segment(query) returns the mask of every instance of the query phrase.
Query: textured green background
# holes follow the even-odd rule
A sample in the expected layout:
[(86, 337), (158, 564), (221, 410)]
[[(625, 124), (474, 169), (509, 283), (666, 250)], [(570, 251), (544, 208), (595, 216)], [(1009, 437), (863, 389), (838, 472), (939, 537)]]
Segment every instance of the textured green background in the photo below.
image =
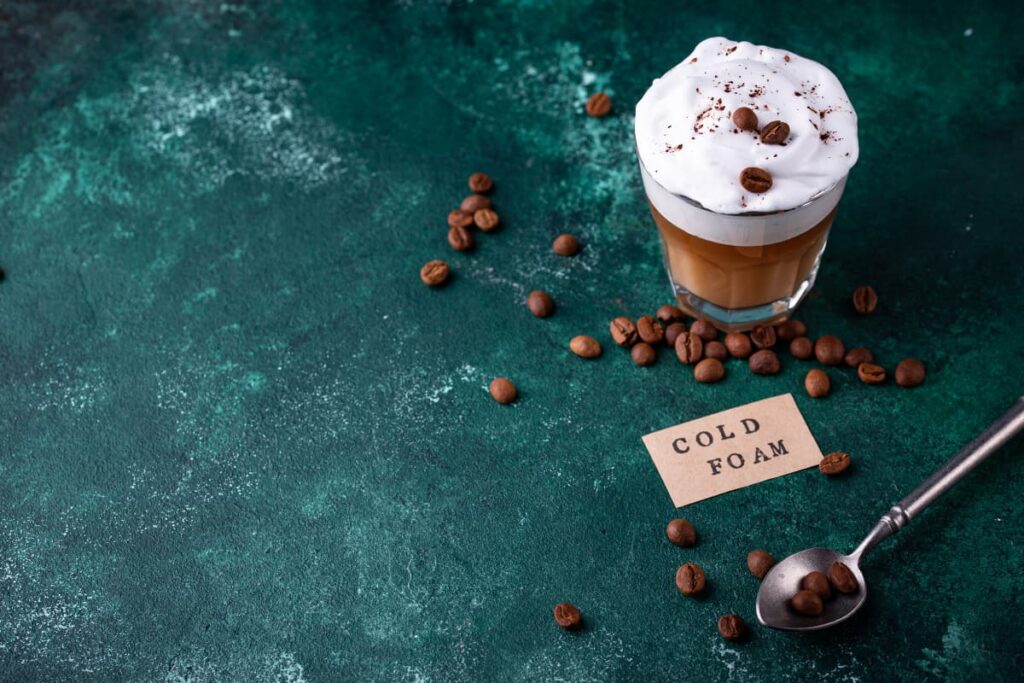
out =
[[(869, 559), (872, 598), (854, 622), (826, 633), (798, 636), (757, 628), (745, 645), (725, 644), (714, 631), (715, 617), (733, 609), (752, 621), (756, 583), (743, 567), (747, 548), (762, 546), (782, 555), (814, 543), (849, 549), (887, 507), (1001, 412), (1024, 388), (1021, 124), (1024, 20), (1009, 4), (808, 3), (521, 2), (98, 2), (0, 3), (0, 262), (9, 274), (0, 289), (0, 674), (3, 680), (189, 681), (812, 680), (1013, 680), (1024, 667), (1022, 441), (1015, 442)], [(931, 374), (920, 390), (863, 387), (846, 371), (833, 371), (834, 395), (816, 403), (799, 393), (805, 364), (789, 360), (776, 378), (753, 377), (736, 363), (718, 386), (700, 386), (667, 352), (653, 369), (637, 369), (615, 348), (590, 364), (568, 354), (567, 340), (580, 332), (606, 338), (611, 316), (649, 312), (668, 298), (655, 231), (646, 212), (631, 146), (632, 106), (649, 82), (706, 37), (719, 34), (788, 48), (833, 67), (860, 113), (862, 157), (850, 180), (816, 290), (800, 312), (813, 330), (869, 345), (889, 367), (905, 355), (921, 355)], [(699, 547), (682, 552), (662, 538), (673, 509), (639, 437), (656, 428), (792, 390), (823, 450), (851, 451), (857, 470), (841, 482), (802, 472), (694, 505), (685, 512), (702, 533)], [(468, 256), (447, 249), (444, 218), (465, 192), (465, 176), (480, 168), (494, 174), (504, 227)], [(686, 559), (702, 563), (712, 584), (707, 600), (684, 600), (673, 587), (673, 570)], [(440, 292), (421, 286), (417, 268), (433, 256), (451, 260), (456, 280)], [(589, 627), (573, 636), (554, 627), (550, 607), (562, 599), (581, 606)], [(854, 319), (847, 295), (867, 280), (883, 299), (875, 317)], [(521, 302), (533, 287), (551, 290), (560, 308), (549, 321), (533, 320)], [(497, 374), (515, 379), (522, 399), (508, 408), (491, 402), (484, 387)], [(599, 87), (615, 97), (615, 116), (595, 121), (581, 114), (585, 96)], [(586, 250), (572, 261), (550, 255), (550, 239), (567, 228), (582, 236)]]

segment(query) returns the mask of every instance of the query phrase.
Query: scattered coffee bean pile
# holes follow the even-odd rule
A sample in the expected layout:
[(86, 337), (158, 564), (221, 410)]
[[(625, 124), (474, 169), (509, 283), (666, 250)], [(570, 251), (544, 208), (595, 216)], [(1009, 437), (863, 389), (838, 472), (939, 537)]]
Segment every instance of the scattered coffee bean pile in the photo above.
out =
[[(449, 246), (456, 251), (464, 252), (472, 250), (476, 244), (472, 229), (476, 228), (484, 232), (492, 232), (500, 225), (500, 217), (492, 206), (492, 202), (488, 194), (492, 192), (494, 185), (492, 179), (486, 173), (476, 172), (469, 177), (468, 184), (471, 194), (464, 198), (459, 207), (450, 211), (447, 218), (449, 228), (447, 238)], [(445, 284), (450, 276), (450, 267), (442, 260), (436, 259), (428, 262), (421, 270), (421, 278), (427, 286), (435, 287)]]

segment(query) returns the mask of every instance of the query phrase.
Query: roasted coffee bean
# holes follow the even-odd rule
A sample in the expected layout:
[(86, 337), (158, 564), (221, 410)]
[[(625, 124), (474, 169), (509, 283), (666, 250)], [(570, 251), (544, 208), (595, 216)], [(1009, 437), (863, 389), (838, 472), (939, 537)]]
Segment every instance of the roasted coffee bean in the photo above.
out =
[(845, 355), (845, 348), (841, 340), (832, 335), (825, 335), (816, 341), (814, 347), (814, 352), (815, 356), (820, 363), (830, 366), (838, 365), (842, 362)]
[(704, 347), (704, 354), (705, 358), (713, 358), (723, 362), (728, 359), (729, 353), (725, 345), (721, 342), (715, 340), (706, 343)]
[(870, 350), (863, 347), (856, 347), (847, 351), (844, 357), (844, 363), (849, 367), (856, 368), (863, 363), (869, 363), (873, 361), (873, 355)]
[(638, 335), (636, 327), (632, 321), (626, 317), (617, 317), (610, 322), (610, 333), (614, 342), (621, 347), (628, 348), (632, 346), (638, 340)]
[(828, 573), (828, 579), (833, 589), (842, 593), (849, 594), (857, 592), (859, 587), (859, 583), (853, 571), (846, 565), (841, 562), (837, 561), (830, 566)]
[(655, 318), (651, 316), (641, 316), (636, 323), (636, 330), (640, 340), (649, 344), (656, 345), (661, 344), (664, 338), (664, 330), (661, 323)]
[(740, 332), (729, 332), (725, 338), (725, 345), (731, 356), (738, 359), (748, 359), (752, 351), (752, 342), (747, 334)]
[(493, 182), (488, 174), (481, 172), (476, 172), (471, 175), (468, 180), (469, 189), (474, 193), (485, 194), (489, 192), (493, 189)]
[(664, 342), (667, 346), (674, 347), (675, 342), (679, 334), (686, 331), (686, 327), (683, 323), (677, 322), (668, 325), (665, 330)]
[(448, 242), (451, 247), (458, 251), (467, 251), (473, 248), (474, 244), (474, 239), (471, 232), (467, 228), (460, 226), (452, 226), (449, 230), (447, 237)]
[(690, 327), (690, 332), (696, 334), (701, 337), (702, 341), (707, 342), (717, 339), (718, 335), (718, 331), (711, 322), (704, 320), (695, 320)]
[(479, 194), (471, 194), (464, 198), (460, 205), (460, 210), (473, 214), (478, 210), (491, 208), (492, 204), (490, 198)]
[(684, 519), (678, 518), (670, 521), (666, 528), (666, 535), (669, 541), (678, 546), (687, 548), (695, 545), (697, 537), (695, 529), (691, 523)]
[(449, 276), (449, 267), (447, 263), (441, 260), (434, 259), (423, 265), (420, 271), (421, 280), (427, 285), (432, 287), (436, 287), (445, 283)]
[(572, 338), (570, 342), (570, 350), (578, 356), (587, 359), (593, 359), (598, 357), (602, 354), (602, 349), (600, 343), (592, 337), (587, 335), (579, 335)]
[(718, 631), (723, 638), (730, 641), (738, 641), (743, 638), (747, 630), (745, 621), (737, 615), (733, 614), (727, 614), (719, 618), (717, 625)]
[(555, 620), (560, 627), (569, 630), (578, 629), (582, 622), (580, 610), (570, 603), (560, 603), (554, 607), (553, 614)]
[(823, 572), (817, 571), (812, 571), (802, 578), (799, 586), (801, 590), (808, 590), (814, 592), (820, 597), (822, 601), (829, 601), (832, 597), (832, 589), (827, 577)]
[(819, 470), (823, 473), (829, 476), (836, 476), (846, 471), (851, 466), (851, 460), (849, 454), (842, 452), (834, 452), (825, 455), (819, 463)]
[(756, 347), (760, 349), (767, 348), (772, 348), (777, 343), (777, 334), (775, 328), (770, 326), (760, 325), (753, 328), (750, 334), (751, 340)]
[(506, 378), (500, 377), (493, 380), (490, 384), (489, 389), (490, 393), (494, 400), (501, 404), (508, 404), (515, 400), (517, 396), (517, 392), (516, 388), (512, 382)]
[(580, 246), (576, 237), (570, 234), (567, 233), (557, 236), (552, 245), (552, 250), (560, 256), (569, 257), (573, 256), (579, 252)]
[(861, 363), (857, 368), (857, 373), (859, 378), (863, 383), (872, 385), (884, 383), (886, 377), (886, 372), (884, 368), (873, 363)]
[(741, 185), (747, 190), (753, 193), (763, 193), (769, 190), (772, 186), (773, 182), (771, 174), (766, 170), (756, 167), (746, 167), (741, 173), (739, 177)]
[(639, 366), (648, 366), (654, 364), (657, 359), (657, 354), (654, 348), (649, 344), (645, 342), (637, 342), (630, 350), (631, 357), (634, 363)]
[(878, 301), (877, 293), (871, 286), (865, 285), (855, 289), (852, 297), (853, 305), (857, 313), (864, 315), (871, 314), (876, 309)]
[(720, 381), (724, 377), (725, 371), (724, 366), (721, 361), (716, 358), (705, 358), (696, 364), (694, 371), (694, 376), (697, 381), (703, 383), (712, 383)]
[(920, 360), (913, 358), (908, 358), (901, 361), (897, 366), (895, 372), (895, 381), (899, 386), (908, 388), (915, 387), (923, 383), (925, 379), (925, 368), (923, 364)]
[(758, 549), (749, 552), (747, 558), (747, 567), (752, 574), (759, 579), (763, 580), (767, 573), (775, 565), (775, 560), (773, 556), (764, 550)]
[(500, 220), (499, 215), (492, 209), (488, 208), (484, 208), (474, 212), (473, 218), (476, 226), (481, 230), (485, 232), (490, 232), (498, 227)]
[(809, 590), (800, 590), (791, 598), (790, 603), (793, 609), (799, 613), (808, 616), (816, 616), (822, 613), (824, 606), (822, 599), (816, 592)]
[(611, 110), (612, 106), (612, 102), (609, 96), (602, 92), (598, 92), (590, 96), (587, 101), (585, 109), (587, 114), (593, 117), (605, 117)]
[(769, 349), (764, 349), (754, 352), (749, 358), (748, 363), (752, 372), (759, 375), (772, 375), (777, 374), (780, 370), (780, 364), (779, 359), (776, 353)]
[(760, 139), (763, 144), (780, 145), (786, 141), (790, 133), (790, 128), (788, 124), (782, 121), (775, 120), (763, 126), (760, 132)]
[(473, 214), (470, 212), (464, 211), (460, 209), (455, 209), (449, 212), (447, 222), (450, 227), (459, 227), (468, 228), (473, 225)]
[(812, 358), (814, 351), (814, 344), (808, 337), (797, 337), (790, 342), (789, 349), (791, 355), (797, 359), (806, 360)]
[(738, 129), (742, 131), (756, 131), (758, 127), (758, 122), (756, 114), (749, 107), (739, 107), (733, 113), (731, 119)]
[(703, 343), (700, 337), (692, 332), (683, 331), (679, 333), (674, 342), (674, 348), (677, 356), (682, 363), (687, 364), (695, 364), (701, 359), (703, 352)]
[(823, 370), (815, 368), (809, 371), (805, 377), (804, 385), (808, 395), (814, 398), (821, 398), (827, 396), (830, 390), (830, 380), (827, 374)]
[(673, 323), (680, 323), (685, 320), (685, 316), (682, 310), (675, 306), (667, 304), (660, 306), (656, 313), (656, 318), (666, 327)]
[(686, 596), (692, 596), (700, 593), (705, 589), (706, 582), (704, 573), (700, 566), (694, 563), (686, 563), (680, 567), (677, 571), (675, 579), (676, 585), (679, 591)]
[(776, 326), (777, 338), (785, 342), (790, 342), (794, 339), (800, 337), (805, 336), (807, 331), (806, 325), (802, 322), (794, 319), (790, 319)]
[(536, 290), (529, 293), (526, 302), (527, 306), (532, 314), (539, 318), (546, 318), (552, 315), (555, 310), (555, 304), (551, 296), (545, 292), (540, 290)]

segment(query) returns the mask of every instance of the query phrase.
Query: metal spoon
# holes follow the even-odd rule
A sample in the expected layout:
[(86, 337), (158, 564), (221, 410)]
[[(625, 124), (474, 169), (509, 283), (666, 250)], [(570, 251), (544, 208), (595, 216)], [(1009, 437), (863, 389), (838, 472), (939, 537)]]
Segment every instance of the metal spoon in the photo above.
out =
[[(894, 534), (937, 498), (988, 457), (1024, 427), (1024, 396), (1001, 417), (886, 513), (852, 553), (844, 556), (831, 549), (811, 548), (792, 555), (775, 565), (765, 577), (758, 593), (756, 604), (757, 618), (763, 625), (779, 629), (807, 631), (823, 629), (847, 620), (864, 604), (867, 596), (867, 585), (858, 563), (863, 556), (883, 540)], [(817, 616), (807, 616), (794, 612), (788, 601), (799, 589), (799, 583), (806, 574), (815, 570), (827, 573), (832, 563), (837, 561), (846, 564), (856, 577), (859, 585), (857, 592), (849, 594), (835, 592), (832, 600), (825, 602), (824, 612)]]

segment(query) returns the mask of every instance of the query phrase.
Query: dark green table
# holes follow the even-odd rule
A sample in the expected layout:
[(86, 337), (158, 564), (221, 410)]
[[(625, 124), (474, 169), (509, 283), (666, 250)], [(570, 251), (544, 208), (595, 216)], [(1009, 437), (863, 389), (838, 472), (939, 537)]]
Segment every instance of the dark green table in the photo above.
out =
[[(1023, 443), (1018, 439), (869, 559), (870, 603), (852, 623), (826, 633), (798, 636), (757, 628), (744, 645), (725, 644), (714, 630), (717, 615), (734, 609), (752, 622), (757, 583), (743, 567), (746, 550), (764, 546), (779, 556), (814, 543), (849, 549), (886, 508), (1024, 392), (1024, 230), (1021, 225), (1023, 20), (1008, 4), (932, 3), (913, 11), (888, 2), (778, 4), (522, 2), (83, 2), (8, 2), (0, 8), (0, 261), (7, 274), (0, 291), (0, 679), (14, 681), (982, 680), (1018, 680), (1024, 665)], [(905, 354), (924, 357), (931, 374), (919, 390), (861, 386), (849, 372), (833, 371), (834, 395), (815, 402), (799, 391), (807, 365), (788, 359), (780, 376), (760, 379), (733, 362), (721, 384), (701, 387), (666, 351), (655, 368), (638, 369), (616, 348), (589, 364), (569, 355), (566, 342), (578, 332), (606, 338), (610, 317), (646, 313), (668, 299), (657, 240), (645, 207), (631, 147), (632, 106), (649, 83), (703, 38), (718, 34), (783, 46), (833, 67), (860, 112), (862, 157), (851, 178), (817, 287), (800, 312), (812, 330), (870, 346), (890, 369)], [(662, 538), (674, 511), (639, 436), (693, 417), (792, 390), (822, 448), (853, 453), (857, 469), (839, 482), (807, 470), (685, 509), (702, 534), (698, 548), (682, 552)], [(468, 256), (447, 249), (445, 219), (475, 169), (492, 173), (504, 227)], [(706, 600), (685, 600), (672, 585), (675, 568), (688, 559), (704, 565), (712, 586)], [(447, 257), (456, 272), (450, 287), (429, 291), (416, 276), (421, 263)], [(550, 608), (563, 599), (581, 606), (588, 628), (573, 636), (554, 626)], [(870, 319), (852, 316), (848, 293), (864, 281), (875, 285), (883, 303)], [(533, 319), (521, 302), (533, 287), (551, 290), (560, 308), (549, 321)], [(584, 97), (600, 87), (616, 101), (613, 117), (594, 121), (581, 114)], [(586, 243), (578, 259), (561, 260), (549, 253), (550, 238), (568, 228)], [(517, 404), (499, 407), (484, 388), (498, 374), (512, 377), (522, 392)]]

